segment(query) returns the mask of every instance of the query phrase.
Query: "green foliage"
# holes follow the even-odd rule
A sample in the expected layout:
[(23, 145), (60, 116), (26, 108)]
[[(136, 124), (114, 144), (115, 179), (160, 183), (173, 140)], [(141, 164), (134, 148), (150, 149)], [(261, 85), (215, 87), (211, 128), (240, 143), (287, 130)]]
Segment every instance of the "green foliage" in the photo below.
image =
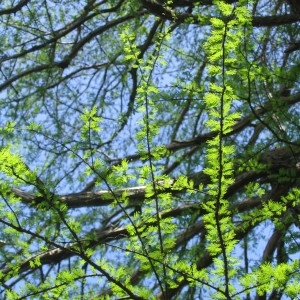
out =
[(81, 119), (83, 122), (81, 129), (82, 138), (84, 139), (91, 131), (99, 132), (100, 131), (99, 122), (101, 121), (101, 117), (97, 117), (97, 108), (95, 107), (93, 107), (91, 111), (85, 110), (81, 117)]
[(295, 4), (278, 1), (164, 1), (70, 1), (33, 0), (13, 4), (6, 1), (0, 4), (1, 77), (0, 82), (1, 137), (0, 160), (0, 261), (0, 299), (253, 299), (260, 296), (269, 299), (298, 298), (300, 294), (299, 277), (299, 213), (300, 209), (299, 168), (299, 49), (289, 51), (290, 42), (297, 47), (299, 31)]
[(0, 171), (13, 181), (13, 183), (18, 185), (23, 184), (25, 183), (34, 185), (36, 181), (36, 174), (33, 173), (35, 172), (30, 171), (19, 155), (13, 154), (10, 149), (6, 148), (4, 148), (0, 150), (0, 158), (1, 166)]

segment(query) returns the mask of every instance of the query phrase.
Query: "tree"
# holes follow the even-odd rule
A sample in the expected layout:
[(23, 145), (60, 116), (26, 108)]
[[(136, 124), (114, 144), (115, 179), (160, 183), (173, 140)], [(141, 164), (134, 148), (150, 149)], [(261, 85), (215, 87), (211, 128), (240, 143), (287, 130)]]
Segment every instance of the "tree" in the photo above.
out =
[(297, 1), (194, 0), (119, 0), (53, 1), (20, 0), (0, 2), (1, 39), (1, 165), (0, 267), (1, 299), (296, 299), (300, 294), (300, 245), (299, 218), (300, 208), (299, 65), (299, 26), (300, 16)]

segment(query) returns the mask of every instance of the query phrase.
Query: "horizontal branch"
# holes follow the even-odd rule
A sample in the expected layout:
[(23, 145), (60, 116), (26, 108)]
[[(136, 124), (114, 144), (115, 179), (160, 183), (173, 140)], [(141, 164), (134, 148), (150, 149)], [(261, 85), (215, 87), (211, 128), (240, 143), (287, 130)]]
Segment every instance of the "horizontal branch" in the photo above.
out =
[[(108, 243), (108, 242), (123, 239), (129, 236), (126, 226), (116, 227), (113, 224), (104, 228), (94, 229), (84, 237), (82, 237), (80, 243), (71, 243), (67, 246), (56, 247), (41, 254), (33, 256), (23, 262), (19, 266), (19, 274), (30, 269), (38, 268), (31, 265), (38, 258), (41, 264), (41, 265), (56, 264), (75, 255), (80, 256), (78, 249), (89, 249)], [(181, 246), (184, 241), (188, 241), (201, 232), (204, 228), (204, 223), (201, 219), (198, 223), (194, 224), (181, 232), (176, 239), (175, 248)], [(256, 197), (251, 199), (247, 199), (238, 203), (232, 207), (232, 211), (240, 213), (256, 207), (261, 204), (261, 199)], [(176, 208), (175, 209), (161, 214), (162, 219), (168, 218), (171, 216), (175, 217), (189, 211), (194, 206), (184, 206), (186, 207)], [(10, 273), (11, 269), (12, 268), (8, 267), (1, 270), (1, 273), (5, 275)], [(151, 225), (156, 225), (153, 223), (152, 221)], [(50, 240), (48, 244), (52, 244)]]
[[(238, 120), (233, 126), (231, 131), (224, 136), (231, 136), (238, 133), (242, 131), (250, 125), (252, 121), (256, 120), (257, 116), (262, 116), (270, 112), (271, 112), (272, 108), (274, 104), (270, 101), (261, 106), (255, 108), (256, 116), (251, 113), (246, 115)], [(179, 141), (180, 140), (175, 140), (169, 144), (163, 146), (169, 151), (178, 151), (187, 148), (195, 146), (199, 146), (217, 136), (219, 132), (210, 132), (201, 134), (192, 139)], [(294, 94), (287, 97), (282, 97), (278, 99), (284, 102), (290, 107), (295, 104), (300, 102), (300, 92)], [(135, 161), (140, 159), (141, 155), (137, 153), (138, 154), (129, 155), (125, 157), (121, 158), (111, 159), (110, 162), (116, 164), (121, 163), (124, 159), (130, 162)]]
[[(176, 4), (172, 6), (172, 9), (164, 6), (155, 1), (151, 0), (142, 0), (143, 4), (147, 11), (163, 19), (167, 19), (173, 22), (180, 23), (184, 23), (184, 22), (203, 25), (210, 25), (211, 16), (201, 16), (200, 22), (198, 16), (188, 12), (180, 12), (176, 11)], [(252, 16), (252, 25), (255, 27), (264, 27), (279, 26), (283, 25), (296, 23), (300, 21), (300, 17), (299, 14), (284, 14), (286, 15), (264, 16)], [(200, 1), (200, 5), (209, 5), (213, 4), (212, 1), (202, 1), (202, 4)], [(231, 21), (232, 17), (223, 18), (223, 21), (226, 22)], [(234, 0), (229, 2), (235, 2)], [(182, 7), (179, 4), (178, 7)], [(190, 5), (191, 8), (194, 5)], [(199, 2), (196, 3), (199, 5)]]
[[(295, 169), (296, 173), (300, 173), (297, 163), (300, 159), (299, 155), (299, 151), (291, 153), (289, 148), (280, 148), (278, 149), (270, 150), (269, 152), (261, 154), (259, 160), (261, 163), (266, 164), (266, 169), (262, 170), (257, 170), (247, 171), (236, 175), (234, 183), (229, 186), (225, 196), (229, 197), (249, 183), (260, 178), (267, 182), (267, 178), (270, 171), (275, 172), (281, 168), (291, 168)], [(145, 199), (146, 186), (139, 186), (135, 187), (114, 190), (112, 191), (106, 190), (91, 192), (74, 193), (66, 195), (56, 196), (59, 201), (66, 204), (68, 208), (95, 207), (108, 206), (118, 199), (124, 194), (125, 192), (130, 205), (141, 205)], [(21, 201), (29, 205), (34, 205), (46, 200), (42, 197), (16, 188), (12, 188), (11, 192), (16, 196), (21, 198)], [(201, 171), (200, 172), (189, 175), (188, 179), (193, 181), (193, 188), (198, 189), (199, 185), (206, 185), (211, 182), (209, 177)], [(172, 193), (173, 195), (184, 192), (186, 190), (180, 190), (171, 187), (177, 182), (174, 180), (170, 188), (163, 189), (161, 188), (156, 191), (159, 193)], [(158, 182), (157, 184), (162, 186), (163, 183)]]

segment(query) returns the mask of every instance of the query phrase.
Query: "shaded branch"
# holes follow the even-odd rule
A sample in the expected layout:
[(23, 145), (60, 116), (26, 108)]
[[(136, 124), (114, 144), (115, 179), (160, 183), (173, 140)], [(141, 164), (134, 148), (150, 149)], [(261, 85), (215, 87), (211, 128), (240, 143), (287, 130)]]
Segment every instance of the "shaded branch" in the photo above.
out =
[(0, 17), (1, 15), (10, 14), (14, 14), (20, 10), (31, 1), (29, 0), (21, 0), (18, 4), (13, 7), (1, 10), (0, 11)]

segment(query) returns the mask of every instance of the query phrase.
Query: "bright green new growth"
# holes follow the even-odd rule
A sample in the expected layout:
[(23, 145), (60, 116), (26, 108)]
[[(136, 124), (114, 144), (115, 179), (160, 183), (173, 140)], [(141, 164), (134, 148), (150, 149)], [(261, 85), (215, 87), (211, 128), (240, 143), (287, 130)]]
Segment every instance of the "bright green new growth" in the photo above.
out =
[[(22, 34), (13, 37), (17, 46), (12, 55), (28, 51), (9, 72), (4, 53), (8, 48), (10, 36), (0, 38), (5, 47), (1, 51), (4, 75), (12, 79), (7, 84), (7, 102), (24, 105), (25, 115), (4, 123), (1, 132), (4, 142), (0, 151), (1, 235), (0, 250), (3, 265), (0, 269), (1, 295), (8, 299), (189, 299), (252, 299), (255, 292), (259, 296), (271, 296), (273, 292), (295, 299), (300, 295), (299, 275), (300, 261), (292, 256), (299, 254), (299, 208), (300, 204), (299, 173), (292, 159), (299, 156), (298, 146), (286, 141), (297, 141), (295, 130), (282, 130), (284, 124), (276, 114), (282, 106), (282, 115), (289, 114), (289, 105), (296, 103), (299, 95), (283, 96), (269, 88), (272, 84), (276, 87), (283, 83), (277, 78), (284, 77), (287, 85), (297, 81), (297, 64), (285, 73), (278, 66), (273, 71), (254, 58), (256, 49), (252, 38), (254, 25), (263, 26), (251, 16), (257, 1), (214, 1), (194, 2), (190, 7), (186, 1), (151, 1), (63, 1), (65, 6), (47, 6), (51, 1), (46, 0), (44, 15), (34, 8), (34, 2), (29, 1), (17, 14), (26, 11), (23, 16), (30, 40), (38, 39), (38, 46), (23, 48)], [(263, 251), (255, 263), (247, 256), (260, 242), (259, 225), (272, 231)], [(191, 34), (192, 26), (204, 26), (197, 46), (198, 37)], [(28, 58), (28, 76), (18, 71)], [(54, 26), (59, 19), (71, 24), (59, 29)], [(49, 24), (38, 24), (39, 30), (30, 31), (37, 21), (48, 20)], [(53, 115), (53, 124), (42, 118), (46, 111)], [(173, 42), (178, 34), (182, 43), (191, 41), (191, 46)], [(292, 113), (295, 128), (299, 130), (297, 114)], [(47, 153), (44, 165), (40, 165), (40, 153)], [(14, 20), (13, 27), (23, 27), (21, 20)], [(40, 116), (39, 98), (46, 107)], [(22, 139), (28, 143), (28, 149), (22, 149)], [(272, 150), (283, 150), (273, 158)], [(173, 67), (177, 75), (167, 73)], [(70, 115), (61, 115), (65, 107)], [(178, 54), (174, 59), (165, 53)], [(79, 81), (72, 85), (72, 76)], [(8, 14), (1, 8), (2, 17)], [(76, 20), (77, 4), (80, 9)], [(267, 130), (261, 134), (263, 125)], [(245, 150), (238, 148), (239, 142)]]
[[(208, 200), (202, 205), (206, 212), (203, 218), (207, 230), (208, 250), (212, 256), (221, 258), (215, 260), (215, 268), (214, 273), (219, 282), (218, 291), (214, 296), (218, 299), (228, 299), (232, 293), (236, 290), (230, 281), (235, 277), (237, 261), (230, 256), (236, 243), (235, 236), (235, 228), (232, 222), (232, 216), (229, 208), (230, 204), (226, 198), (227, 189), (233, 182), (233, 176), (234, 168), (231, 157), (234, 152), (234, 146), (226, 144), (224, 138), (232, 129), (235, 122), (240, 116), (238, 113), (231, 113), (231, 109), (232, 103), (235, 98), (234, 91), (230, 85), (232, 75), (235, 75), (235, 70), (231, 68), (237, 61), (240, 38), (244, 24), (247, 19), (239, 19), (236, 17), (241, 9), (238, 11), (230, 5), (218, 1), (219, 10), (223, 16), (230, 16), (234, 19), (226, 23), (217, 18), (211, 18), (212, 26), (212, 32), (206, 44), (207, 57), (210, 65), (209, 69), (211, 76), (217, 76), (219, 84), (210, 84), (210, 91), (206, 94), (204, 99), (209, 111), (207, 125), (212, 131), (216, 131), (217, 135), (213, 139), (209, 141), (209, 146), (207, 152), (207, 167), (203, 170), (210, 177), (211, 182), (207, 187)], [(225, 278), (219, 281), (220, 276)]]

